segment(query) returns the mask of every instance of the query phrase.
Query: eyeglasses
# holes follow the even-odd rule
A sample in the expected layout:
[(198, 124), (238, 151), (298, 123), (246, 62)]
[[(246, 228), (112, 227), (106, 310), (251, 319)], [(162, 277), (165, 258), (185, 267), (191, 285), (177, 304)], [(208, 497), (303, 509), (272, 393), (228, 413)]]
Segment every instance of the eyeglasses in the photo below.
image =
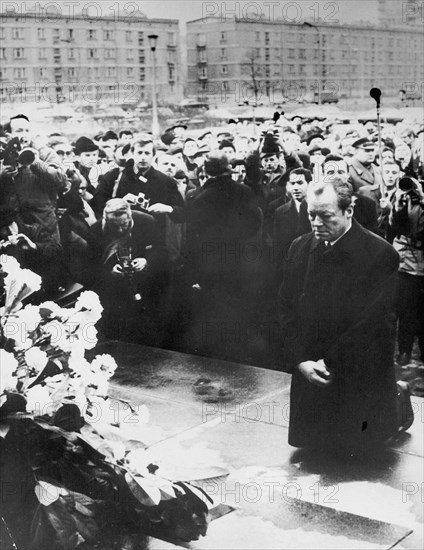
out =
[(64, 151), (62, 150), (56, 150), (56, 153), (61, 156), (71, 156), (73, 153), (73, 151), (71, 150)]

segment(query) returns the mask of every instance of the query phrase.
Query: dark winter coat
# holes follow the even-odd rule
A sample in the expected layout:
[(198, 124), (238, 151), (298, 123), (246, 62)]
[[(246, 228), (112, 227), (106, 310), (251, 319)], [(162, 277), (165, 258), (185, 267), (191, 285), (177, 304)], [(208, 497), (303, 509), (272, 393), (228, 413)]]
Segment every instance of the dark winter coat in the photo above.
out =
[[(363, 228), (353, 220), (352, 228), (332, 247), (328, 250), (310, 233), (297, 238), (290, 248), (285, 267), (285, 273), (279, 294), (280, 318), (282, 327), (286, 370), (292, 372), (289, 437), (289, 443), (295, 447), (336, 445), (354, 449), (384, 440), (397, 430), (395, 376), (393, 362), (395, 331), (394, 299), (399, 256), (387, 242)], [(296, 368), (300, 362), (323, 359), (334, 378), (331, 384), (323, 388), (310, 384)]]

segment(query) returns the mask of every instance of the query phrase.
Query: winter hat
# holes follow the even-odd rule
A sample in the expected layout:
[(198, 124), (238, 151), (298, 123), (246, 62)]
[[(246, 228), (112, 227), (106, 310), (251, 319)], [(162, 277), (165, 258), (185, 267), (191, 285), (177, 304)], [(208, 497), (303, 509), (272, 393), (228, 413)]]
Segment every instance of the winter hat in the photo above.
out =
[(83, 136), (79, 138), (78, 138), (75, 143), (75, 155), (79, 155), (84, 152), (90, 152), (98, 150), (99, 148), (91, 139), (84, 136)]

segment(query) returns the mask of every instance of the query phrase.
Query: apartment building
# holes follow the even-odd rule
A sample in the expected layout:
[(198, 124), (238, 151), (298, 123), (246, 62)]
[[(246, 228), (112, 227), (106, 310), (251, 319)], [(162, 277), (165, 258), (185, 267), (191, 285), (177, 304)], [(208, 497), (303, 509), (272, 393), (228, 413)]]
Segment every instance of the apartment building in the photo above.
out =
[(132, 104), (151, 100), (153, 75), (153, 53), (149, 44), (148, 35), (157, 35), (156, 50), (156, 76), (158, 100), (163, 103), (180, 100), (183, 93), (181, 74), (179, 21), (174, 19), (150, 19), (142, 15), (127, 17), (72, 15), (57, 14), (53, 17), (44, 12), (32, 13), (20, 13), (8, 11), (0, 15), (0, 100), (5, 101), (38, 101), (42, 100), (59, 101), (110, 102), (120, 104)]
[(381, 88), (386, 95), (396, 96), (402, 88), (421, 95), (421, 87), (424, 80), (424, 66), (422, 60), (424, 38), (421, 28), (396, 28), (333, 24), (321, 22), (290, 23), (286, 21), (256, 20), (236, 18), (209, 17), (187, 22), (188, 96), (204, 99), (220, 96), (230, 100), (241, 101), (255, 98), (254, 88), (259, 87), (259, 100), (264, 102), (270, 99), (278, 101), (283, 97), (290, 99), (317, 99), (317, 90), (320, 85), (323, 97), (361, 98), (367, 95), (370, 88), (375, 86)]

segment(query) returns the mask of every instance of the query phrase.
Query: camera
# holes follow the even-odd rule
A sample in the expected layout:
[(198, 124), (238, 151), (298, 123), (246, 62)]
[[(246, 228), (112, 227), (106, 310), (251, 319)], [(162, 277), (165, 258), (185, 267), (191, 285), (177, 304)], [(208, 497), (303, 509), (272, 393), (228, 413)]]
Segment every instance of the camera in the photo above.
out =
[(8, 143), (1, 142), (0, 157), (4, 164), (8, 166), (17, 167), (19, 156), (22, 148), (19, 138), (12, 138)]
[(405, 193), (404, 201), (403, 199), (402, 203), (406, 204), (406, 195), (411, 198), (411, 204), (418, 204), (420, 201), (420, 197), (417, 192), (417, 187), (419, 184), (415, 179), (408, 176), (403, 176), (405, 177), (400, 178), (398, 185), (399, 189)]
[(31, 165), (35, 161), (35, 156), (34, 152), (30, 149), (23, 149), (19, 138), (12, 138), (8, 143), (1, 142), (0, 147), (0, 159), (3, 160), (4, 165), (8, 166), (17, 167), (18, 163), (22, 165), (27, 166)]
[(137, 288), (136, 283), (134, 279), (135, 271), (132, 265), (132, 255), (130, 247), (119, 247), (117, 253), (118, 262), (122, 268), (125, 279), (128, 281), (134, 301), (139, 302), (143, 299)]
[(147, 199), (143, 193), (139, 193), (139, 194), (136, 199), (136, 204), (142, 209), (146, 211), (147, 211), (150, 205), (150, 199)]

